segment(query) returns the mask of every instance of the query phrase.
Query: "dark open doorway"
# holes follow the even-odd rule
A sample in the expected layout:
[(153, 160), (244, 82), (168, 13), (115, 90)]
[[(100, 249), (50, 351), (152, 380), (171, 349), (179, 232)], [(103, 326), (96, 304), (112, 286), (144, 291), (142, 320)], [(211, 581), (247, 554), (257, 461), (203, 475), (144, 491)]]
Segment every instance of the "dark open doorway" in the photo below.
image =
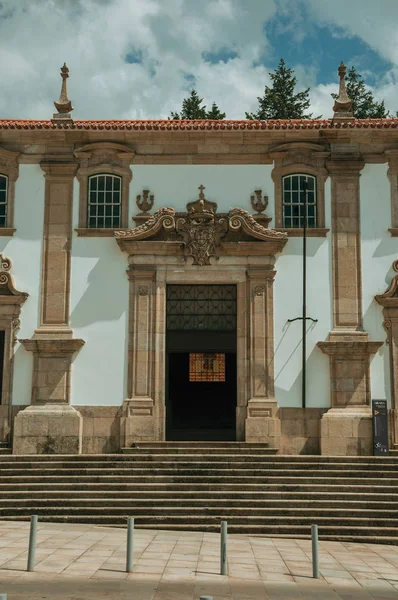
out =
[[(180, 440), (185, 439), (210, 440), (235, 440), (236, 418), (236, 353), (169, 353), (168, 360), (169, 377), (168, 384), (168, 439)], [(214, 360), (224, 363), (220, 379), (211, 381), (211, 376), (206, 376), (202, 379), (204, 373), (193, 373), (192, 364), (205, 364)]]
[(237, 377), (236, 354), (236, 285), (169, 285), (167, 289), (167, 353), (166, 376), (166, 436), (168, 440), (236, 440)]

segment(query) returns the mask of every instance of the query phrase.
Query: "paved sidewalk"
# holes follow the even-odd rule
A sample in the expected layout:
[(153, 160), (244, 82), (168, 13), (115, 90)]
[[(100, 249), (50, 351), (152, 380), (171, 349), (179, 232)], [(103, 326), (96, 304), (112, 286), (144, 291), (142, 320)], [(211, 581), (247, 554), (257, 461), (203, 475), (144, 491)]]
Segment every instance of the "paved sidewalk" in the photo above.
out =
[(311, 545), (310, 540), (296, 540), (230, 535), (228, 541), (229, 577), (219, 575), (219, 534), (141, 530), (135, 530), (134, 559), (134, 573), (125, 574), (126, 529), (84, 525), (39, 522), (35, 572), (26, 572), (29, 523), (0, 522), (0, 593), (8, 593), (7, 600), (69, 599), (162, 600), (196, 600), (202, 595), (211, 595), (216, 600), (302, 599), (345, 600), (398, 599), (398, 546), (328, 542), (320, 542), (320, 564), (322, 579), (312, 580)]

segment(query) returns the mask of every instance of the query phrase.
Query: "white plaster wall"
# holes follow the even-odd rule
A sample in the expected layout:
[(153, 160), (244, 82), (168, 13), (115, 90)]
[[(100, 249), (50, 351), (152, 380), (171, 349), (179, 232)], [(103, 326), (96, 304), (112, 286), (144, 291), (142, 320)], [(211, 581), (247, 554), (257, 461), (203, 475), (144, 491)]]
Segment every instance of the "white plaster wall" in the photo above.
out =
[[(154, 211), (161, 207), (171, 207), (179, 211), (186, 211), (186, 203), (198, 200), (199, 190), (199, 185), (205, 185), (204, 193), (207, 200), (218, 202), (218, 212), (227, 212), (234, 207), (241, 207), (252, 212), (250, 197), (256, 189), (262, 189), (264, 195), (273, 196), (273, 189), (274, 185), (271, 177), (272, 165), (132, 165), (133, 177), (130, 187), (130, 199), (129, 214), (134, 215), (139, 212), (136, 205), (136, 196), (142, 193), (142, 189), (148, 189), (155, 197)], [(273, 207), (269, 206), (266, 212), (269, 216), (273, 216)]]
[[(391, 212), (390, 185), (387, 175), (388, 165), (384, 164), (365, 165), (360, 180), (362, 252), (362, 275), (364, 330), (369, 333), (369, 339), (373, 341), (385, 341), (386, 333), (383, 327), (382, 307), (374, 300), (374, 296), (384, 292), (388, 287), (394, 274), (391, 267), (393, 261), (398, 257), (398, 246), (397, 239), (390, 236), (388, 229), (391, 225)], [(390, 384), (389, 351), (385, 343), (371, 361), (371, 385), (372, 399), (387, 399), (390, 406)]]
[[(72, 247), (71, 302), (70, 324), (74, 332), (74, 337), (83, 339), (86, 343), (74, 358), (71, 394), (71, 404), (76, 405), (121, 405), (126, 395), (128, 316), (128, 302), (127, 255), (123, 254), (113, 238), (94, 238), (78, 237), (73, 230)], [(75, 178), (74, 188), (73, 215), (74, 228), (78, 226), (78, 214), (79, 192), (78, 183)]]
[[(76, 335), (87, 342), (76, 358), (73, 366), (72, 401), (73, 405), (120, 405), (126, 396), (128, 315), (128, 281), (126, 275), (127, 259), (112, 238), (78, 238), (74, 232), (72, 248), (71, 325)], [(268, 195), (270, 200), (266, 213), (274, 217), (274, 185), (271, 177), (272, 165), (207, 166), (197, 165), (132, 165), (133, 177), (130, 187), (129, 218), (138, 213), (135, 197), (147, 188), (155, 197), (154, 210), (167, 205), (184, 212), (187, 203), (198, 199), (198, 185), (204, 184), (206, 198), (217, 203), (219, 212), (226, 212), (238, 205), (252, 212), (250, 198), (255, 189), (262, 189), (263, 195)], [(286, 320), (301, 315), (302, 305), (302, 238), (290, 238), (276, 265), (277, 273), (275, 284), (275, 355), (276, 397), (280, 406), (301, 407), (301, 321), (288, 325)], [(329, 373), (328, 360), (315, 345), (320, 340), (325, 340), (331, 327), (330, 252), (330, 233), (328, 238), (309, 238), (307, 243), (308, 315), (318, 319), (316, 326), (308, 325), (307, 348), (307, 407), (329, 407)], [(327, 180), (325, 193), (326, 211), (326, 226), (330, 227), (330, 184)], [(74, 197), (74, 228), (78, 222), (78, 184), (75, 180)]]
[[(275, 355), (274, 359), (275, 381), (275, 396), (280, 407), (302, 407), (302, 321), (288, 323), (288, 319), (302, 316), (302, 272), (303, 264), (302, 257), (303, 239), (292, 237), (288, 241), (283, 251), (276, 261), (277, 272), (274, 285), (275, 335)], [(316, 345), (318, 341), (325, 341), (332, 326), (331, 267), (330, 232), (326, 238), (307, 238), (307, 316), (319, 320), (315, 324), (307, 320), (307, 362), (307, 391), (306, 406), (310, 408), (330, 407), (329, 360)], [(325, 183), (325, 226), (330, 228), (330, 179)]]
[[(16, 231), (13, 237), (0, 237), (0, 251), (12, 260), (12, 273), (18, 290), (26, 292), (30, 295), (21, 309), (21, 328), (17, 334), (20, 339), (31, 338), (39, 324), (39, 303), (41, 288), (41, 262), (44, 208), (44, 197), (45, 181), (43, 172), (39, 165), (20, 165), (18, 178), (15, 185), (14, 224)], [(13, 404), (20, 405), (30, 404), (33, 363), (33, 354), (26, 351), (18, 341), (15, 347), (13, 389)]]
[[(78, 237), (74, 231), (72, 247), (71, 310), (71, 324), (75, 337), (85, 339), (85, 344), (74, 360), (72, 383), (72, 405), (121, 405), (127, 393), (128, 294), (127, 255), (122, 253), (113, 238), (92, 238)], [(225, 212), (236, 206), (241, 206), (251, 211), (250, 196), (257, 189), (262, 188), (264, 194), (273, 194), (273, 183), (270, 175), (272, 166), (172, 166), (132, 165), (133, 177), (130, 185), (129, 212), (130, 225), (134, 226), (131, 216), (137, 214), (136, 197), (145, 188), (155, 195), (155, 204), (152, 212), (161, 207), (168, 206), (184, 212), (187, 203), (198, 199), (198, 186), (202, 184), (206, 187), (205, 195), (209, 200), (218, 202), (218, 212)], [(78, 183), (75, 179), (73, 218), (74, 227), (78, 227)], [(266, 211), (270, 215), (274, 213), (272, 209)]]

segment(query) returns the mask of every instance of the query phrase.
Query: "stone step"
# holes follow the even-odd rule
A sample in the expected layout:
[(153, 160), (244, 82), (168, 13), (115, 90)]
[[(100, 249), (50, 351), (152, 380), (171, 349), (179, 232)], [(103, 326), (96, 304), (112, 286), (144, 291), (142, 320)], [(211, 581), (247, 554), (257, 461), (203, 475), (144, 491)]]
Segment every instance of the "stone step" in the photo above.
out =
[(216, 485), (233, 484), (245, 485), (250, 484), (279, 486), (281, 489), (288, 485), (293, 486), (320, 485), (364, 487), (368, 488), (373, 486), (398, 488), (398, 477), (387, 476), (383, 478), (373, 477), (367, 477), (365, 481), (359, 477), (339, 477), (337, 481), (324, 476), (300, 476), (246, 475), (229, 475), (227, 471), (217, 475), (203, 473), (199, 475), (181, 474), (177, 471), (173, 474), (167, 475), (150, 474), (146, 470), (146, 474), (141, 475), (137, 473), (123, 475), (65, 475), (61, 474), (47, 475), (40, 474), (36, 477), (32, 475), (8, 476), (4, 475), (0, 476), (0, 484), (34, 484), (40, 480), (40, 485), (47, 485), (53, 483), (69, 483), (69, 485), (98, 483), (102, 484), (113, 483), (122, 484), (129, 483), (138, 485), (143, 484), (158, 484), (162, 483), (179, 484), (212, 484)]
[(283, 475), (293, 470), (296, 475), (304, 474), (308, 475), (309, 471), (316, 472), (321, 472), (322, 476), (336, 477), (356, 475), (366, 477), (371, 473), (384, 478), (387, 473), (398, 474), (398, 466), (393, 464), (384, 465), (382, 472), (377, 464), (363, 464), (359, 466), (352, 463), (338, 464), (332, 463), (317, 465), (314, 469), (310, 463), (302, 463), (298, 464), (290, 463), (264, 463), (260, 461), (252, 461), (242, 462), (238, 460), (234, 461), (229, 459), (222, 461), (201, 462), (197, 460), (190, 462), (176, 462), (164, 460), (154, 462), (145, 460), (128, 463), (124, 462), (84, 462), (77, 463), (57, 461), (43, 463), (36, 461), (29, 463), (17, 463), (13, 462), (1, 463), (1, 468), (7, 476), (16, 475), (28, 472), (36, 475), (40, 473), (44, 475), (53, 473), (72, 474), (94, 474), (105, 473), (121, 474), (146, 470), (151, 471), (178, 470), (182, 473), (196, 471), (200, 472), (211, 469), (215, 471), (248, 470), (259, 472), (269, 471), (273, 475)]
[(204, 490), (186, 491), (178, 489), (167, 490), (163, 488), (146, 491), (138, 490), (134, 487), (126, 490), (117, 488), (113, 490), (105, 490), (101, 487), (92, 486), (87, 490), (77, 490), (68, 488), (59, 490), (37, 488), (18, 491), (7, 491), (7, 497), (0, 500), (2, 504), (8, 503), (11, 498), (14, 502), (27, 500), (37, 502), (44, 498), (46, 502), (57, 501), (63, 502), (67, 499), (85, 502), (98, 501), (98, 499), (106, 505), (115, 501), (145, 503), (158, 505), (165, 504), (172, 504), (213, 503), (231, 503), (231, 505), (250, 503), (275, 506), (292, 505), (296, 503), (300, 506), (311, 505), (321, 505), (337, 507), (353, 504), (371, 508), (383, 507), (388, 508), (394, 508), (398, 503), (398, 493), (392, 494), (383, 494), (381, 501), (379, 493), (370, 493), (335, 491), (326, 492), (322, 491), (301, 492), (249, 491), (240, 489), (235, 491), (223, 490)]
[[(146, 514), (149, 508), (152, 514), (163, 514), (166, 509), (168, 515), (178, 515), (188, 513), (194, 515), (198, 514), (209, 515), (222, 513), (226, 515), (251, 515), (272, 517), (277, 516), (305, 516), (340, 517), (344, 521), (347, 517), (370, 518), (381, 517), (385, 519), (398, 519), (398, 503), (381, 503), (333, 502), (333, 508), (330, 508), (330, 502), (313, 502), (307, 501), (304, 507), (301, 501), (280, 503), (274, 502), (240, 501), (238, 507), (234, 501), (216, 501), (212, 499), (186, 502), (182, 505), (176, 501), (125, 499), (114, 498), (107, 500), (92, 498), (82, 499), (77, 497), (73, 499), (69, 498), (36, 499), (14, 500), (11, 508), (8, 501), (0, 501), (0, 514), (18, 514), (28, 509), (43, 510), (44, 514), (49, 510), (69, 510), (85, 512), (92, 509), (96, 511), (103, 510), (104, 507), (118, 514)], [(107, 508), (111, 502), (111, 509)]]
[(279, 452), (277, 448), (267, 447), (229, 447), (222, 446), (214, 448), (206, 446), (200, 447), (191, 446), (183, 447), (176, 447), (171, 447), (169, 451), (165, 448), (153, 447), (139, 447), (129, 448), (123, 447), (121, 450), (124, 455), (149, 454), (159, 455), (168, 452), (175, 454), (196, 454), (200, 455), (207, 454), (221, 454), (225, 455), (230, 454), (237, 454), (270, 455), (275, 455)]
[[(146, 464), (137, 463), (134, 467), (129, 467), (75, 468), (42, 468), (32, 467), (28, 469), (20, 468), (9, 468), (3, 471), (0, 481), (6, 478), (27, 478), (38, 477), (42, 478), (69, 477), (77, 477), (81, 478), (102, 476), (103, 477), (121, 477), (142, 476), (155, 477), (176, 476), (183, 477), (189, 480), (196, 477), (266, 477), (273, 480), (282, 479), (292, 479), (291, 471), (276, 469), (266, 470), (260, 465), (256, 464), (251, 468), (246, 465), (217, 463), (217, 466), (197, 463), (193, 466), (185, 465), (181, 467), (177, 464), (165, 464), (151, 468)], [(386, 470), (381, 473), (361, 469), (351, 470), (339, 470), (325, 469), (313, 475), (310, 479), (334, 479), (343, 481), (348, 478), (387, 479), (398, 479), (398, 473), (396, 469)], [(308, 469), (294, 469), (294, 479), (308, 479)]]
[[(146, 510), (133, 507), (112, 507), (107, 508), (107, 517), (122, 517), (133, 516), (138, 520), (147, 520), (172, 523), (178, 523), (211, 524), (227, 518), (236, 524), (261, 525), (271, 527), (289, 524), (293, 527), (304, 525), (311, 526), (315, 518), (317, 523), (320, 527), (335, 524), (339, 526), (394, 528), (398, 531), (398, 517), (396, 512), (394, 518), (389, 516), (385, 517), (378, 514), (342, 517), (340, 514), (331, 516), (307, 514), (287, 514), (277, 515), (255, 511), (255, 514), (248, 514), (246, 510), (234, 512), (238, 509), (184, 509), (183, 507), (176, 513), (168, 511), (165, 516), (163, 509), (151, 509), (150, 515)], [(104, 512), (102, 507), (63, 507), (51, 506), (42, 509), (42, 514), (53, 517), (57, 520), (58, 516), (65, 517), (82, 517), (86, 515), (97, 516), (100, 523)], [(0, 518), (12, 516), (30, 516), (33, 512), (24, 508), (13, 507), (6, 509), (0, 509)]]
[[(245, 461), (247, 455), (251, 461), (264, 461), (264, 463), (278, 463), (282, 465), (288, 463), (293, 465), (297, 463), (307, 463), (315, 466), (330, 463), (339, 464), (350, 463), (354, 465), (368, 464), (372, 464), (384, 467), (384, 465), (396, 465), (398, 468), (398, 457), (389, 456), (385, 457), (359, 456), (360, 457), (344, 456), (334, 456), (302, 455), (295, 456), (289, 455), (281, 455), (273, 456), (252, 454), (248, 451), (235, 453), (241, 461)], [(146, 452), (146, 453), (138, 452), (126, 455), (122, 454), (111, 454), (101, 455), (97, 454), (65, 455), (46, 454), (40, 455), (12, 455), (0, 456), (0, 469), (3, 462), (7, 463), (12, 462), (28, 463), (34, 461), (43, 463), (60, 461), (75, 464), (82, 462), (124, 462), (149, 460), (155, 463), (158, 459), (157, 453)], [(184, 452), (173, 451), (173, 452), (166, 451), (163, 455), (162, 460), (172, 461), (179, 460), (185, 461), (198, 460), (197, 454), (200, 454), (200, 460), (207, 461), (212, 459), (212, 453), (203, 454), (199, 452), (186, 453), (184, 449)], [(213, 460), (223, 460), (223, 457), (215, 455)]]
[[(229, 483), (225, 482), (214, 484), (207, 481), (193, 483), (179, 482), (177, 486), (174, 481), (168, 482), (155, 482), (153, 478), (148, 482), (109, 482), (105, 481), (85, 483), (79, 483), (61, 480), (55, 484), (51, 479), (45, 483), (45, 490), (70, 490), (73, 486), (73, 491), (106, 490), (119, 490), (148, 491), (154, 493), (160, 490), (169, 491), (177, 490), (188, 491), (208, 491), (212, 492), (240, 491), (244, 489), (255, 492), (272, 491), (282, 494), (289, 492), (301, 492), (307, 494), (318, 491), (325, 492), (347, 492), (356, 494), (361, 492), (365, 494), (377, 493), (382, 494), (392, 494), (396, 496), (398, 490), (398, 486), (379, 485), (369, 485), (365, 482), (362, 486), (348, 484), (342, 485), (330, 483), (329, 485), (323, 484), (280, 484), (270, 483), (266, 484), (250, 483)], [(0, 492), (22, 490), (43, 490), (43, 482), (35, 480), (29, 483), (10, 482), (5, 484), (0, 482)]]

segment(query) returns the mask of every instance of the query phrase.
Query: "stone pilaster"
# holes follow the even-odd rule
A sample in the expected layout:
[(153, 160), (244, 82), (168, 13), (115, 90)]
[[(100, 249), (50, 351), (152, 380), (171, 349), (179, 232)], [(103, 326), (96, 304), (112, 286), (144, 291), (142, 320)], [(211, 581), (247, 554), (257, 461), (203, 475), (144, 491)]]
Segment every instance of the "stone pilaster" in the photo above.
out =
[(156, 304), (156, 270), (151, 267), (129, 265), (128, 275), (130, 283), (129, 296), (129, 335), (128, 358), (128, 397), (124, 402), (124, 414), (122, 418), (122, 443), (127, 447), (138, 441), (156, 440), (161, 439), (161, 434), (158, 424), (155, 403), (155, 352)]
[(384, 293), (375, 297), (376, 301), (383, 307), (383, 316), (384, 318), (383, 325), (387, 333), (387, 342), (389, 350), (391, 401), (391, 413), (392, 417), (390, 420), (391, 426), (390, 437), (392, 445), (398, 446), (398, 259), (393, 262), (393, 270), (397, 273), (392, 280), (389, 289)]
[(362, 304), (362, 278), (360, 222), (360, 195), (359, 176), (364, 164), (359, 156), (342, 156), (337, 160), (332, 160), (327, 164), (331, 179), (332, 211), (332, 273), (333, 295), (333, 329), (329, 335), (328, 341), (317, 343), (321, 350), (329, 356), (330, 367), (331, 408), (321, 419), (321, 453), (327, 455), (365, 455), (372, 454), (372, 429), (370, 399), (370, 358), (382, 344), (381, 342), (369, 342), (367, 333), (363, 331)]
[(248, 310), (249, 322), (248, 331), (249, 395), (247, 407), (246, 432), (246, 442), (268, 442), (271, 447), (279, 447), (280, 439), (280, 421), (277, 415), (277, 404), (274, 397), (273, 349), (274, 345), (273, 320), (273, 282), (275, 275), (275, 270), (271, 269), (250, 269), (247, 274)]
[(26, 349), (34, 353), (31, 407), (19, 412), (15, 419), (13, 453), (18, 454), (53, 452), (62, 454), (81, 453), (82, 422), (80, 413), (70, 406), (70, 388), (71, 366), (73, 354), (84, 344), (83, 340), (73, 339), (73, 332), (69, 326), (69, 302), (72, 224), (73, 181), (76, 170), (76, 163), (48, 163), (41, 163), (46, 178), (42, 265), (41, 301), (40, 312), (40, 325), (31, 340), (20, 340)]

